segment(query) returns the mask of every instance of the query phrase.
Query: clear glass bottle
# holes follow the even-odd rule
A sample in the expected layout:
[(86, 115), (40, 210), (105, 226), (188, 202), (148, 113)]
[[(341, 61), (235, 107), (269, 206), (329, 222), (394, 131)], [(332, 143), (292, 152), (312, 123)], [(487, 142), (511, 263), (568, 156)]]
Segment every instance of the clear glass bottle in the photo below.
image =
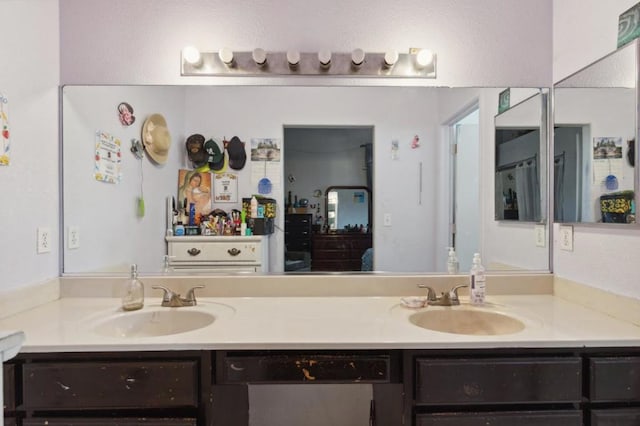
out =
[(137, 264), (131, 264), (131, 273), (130, 280), (126, 283), (122, 300), (122, 309), (126, 311), (131, 311), (141, 309), (144, 305), (144, 287), (142, 282), (138, 279)]
[(455, 251), (454, 247), (448, 247), (447, 269), (448, 274), (457, 274), (459, 271), (459, 264)]
[(474, 253), (472, 265), (470, 272), (470, 282), (469, 287), (471, 304), (480, 305), (484, 304), (486, 295), (485, 292), (485, 268), (483, 267), (479, 253)]

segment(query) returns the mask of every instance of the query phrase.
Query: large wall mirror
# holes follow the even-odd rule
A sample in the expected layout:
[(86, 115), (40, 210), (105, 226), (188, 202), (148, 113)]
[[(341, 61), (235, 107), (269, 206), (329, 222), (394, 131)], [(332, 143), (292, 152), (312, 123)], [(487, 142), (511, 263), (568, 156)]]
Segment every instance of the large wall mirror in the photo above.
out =
[[(130, 263), (137, 263), (142, 274), (161, 274), (167, 247), (165, 240), (167, 197), (178, 195), (179, 169), (192, 169), (185, 147), (186, 138), (195, 133), (221, 141), (236, 136), (246, 145), (247, 163), (241, 170), (229, 170), (236, 174), (238, 200), (213, 205), (225, 211), (241, 208), (241, 199), (259, 191), (256, 183), (269, 176), (273, 189), (267, 196), (277, 201), (275, 232), (269, 236), (269, 273), (285, 273), (285, 225), (289, 190), (301, 201), (305, 199), (306, 213), (321, 216), (314, 229), (327, 225), (324, 207), (329, 186), (365, 186), (371, 189), (369, 200), (351, 191), (350, 202), (372, 202), (369, 229), (372, 247), (371, 271), (402, 273), (446, 273), (447, 246), (454, 245), (469, 252), (482, 252), (484, 265), (491, 271), (549, 271), (549, 248), (537, 246), (532, 222), (495, 221), (493, 201), (495, 170), (494, 122), (499, 94), (505, 87), (478, 88), (409, 87), (397, 86), (264, 86), (254, 85), (222, 86), (66, 86), (62, 88), (63, 180), (63, 274), (126, 274)], [(140, 160), (130, 150), (132, 140), (140, 139), (144, 120), (155, 112), (165, 117), (172, 141), (165, 164), (158, 164), (146, 156)], [(331, 142), (324, 135), (321, 139), (303, 138), (293, 143), (287, 135), (288, 130), (308, 127), (365, 129), (368, 136), (351, 149), (345, 143), (339, 153), (323, 152)], [(101, 134), (120, 142), (119, 178), (114, 184), (95, 180), (96, 143)], [(268, 163), (250, 158), (253, 141), (266, 141), (281, 149), (280, 161)], [(473, 122), (464, 124), (465, 132), (459, 132), (457, 170), (465, 173), (452, 180), (455, 161), (451, 153), (452, 135), (461, 128), (456, 119), (474, 109)], [(125, 101), (133, 108), (134, 124), (124, 125), (119, 121), (118, 106)], [(295, 162), (298, 168), (288, 173), (287, 151), (301, 155)], [(80, 238), (72, 248), (67, 237), (69, 228), (79, 231)], [(530, 88), (514, 105), (541, 91)], [(460, 272), (467, 272), (471, 264), (461, 259)], [(344, 171), (348, 169), (361, 180), (348, 180)], [(544, 127), (536, 110), (531, 120)], [(312, 183), (301, 185), (306, 175), (314, 176)], [(140, 198), (144, 200), (144, 215), (140, 210)], [(468, 218), (462, 232), (462, 216)], [(459, 152), (466, 152), (464, 162)]]
[(554, 85), (554, 112), (554, 218), (556, 222), (575, 223), (616, 223), (629, 224), (636, 223), (635, 214), (638, 197), (638, 172), (635, 166), (638, 155), (636, 151), (638, 94), (637, 88), (638, 64), (638, 41), (633, 41)]
[(547, 156), (546, 139), (547, 93), (538, 93), (513, 106), (495, 117), (495, 216), (496, 220), (509, 220), (535, 222), (542, 222), (546, 217), (544, 206), (546, 183), (546, 172)]

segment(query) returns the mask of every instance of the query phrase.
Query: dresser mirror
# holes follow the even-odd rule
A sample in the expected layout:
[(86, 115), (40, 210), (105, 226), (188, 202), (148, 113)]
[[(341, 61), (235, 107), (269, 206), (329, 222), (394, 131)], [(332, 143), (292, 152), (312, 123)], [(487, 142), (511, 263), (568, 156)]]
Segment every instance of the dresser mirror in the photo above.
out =
[(525, 222), (541, 222), (547, 217), (544, 210), (546, 194), (546, 139), (547, 93), (538, 93), (513, 106), (495, 117), (495, 220), (511, 220)]
[(638, 157), (636, 146), (638, 123), (637, 119), (638, 99), (637, 83), (638, 75), (638, 41), (633, 41), (554, 85), (554, 218), (556, 222), (569, 223), (635, 224), (635, 209), (638, 199), (638, 174), (635, 166)]
[[(445, 273), (447, 248), (452, 242), (452, 169), (451, 130), (455, 119), (474, 105), (478, 113), (473, 161), (478, 171), (456, 183), (456, 193), (463, 197), (466, 190), (474, 190), (479, 200), (472, 214), (472, 231), (479, 237), (471, 249), (481, 252), (488, 271), (549, 271), (549, 243), (537, 248), (533, 227), (528, 223), (495, 222), (492, 201), (494, 190), (494, 119), (500, 93), (505, 87), (479, 88), (413, 87), (386, 81), (386, 86), (353, 85), (346, 86), (258, 85), (210, 86), (65, 86), (61, 89), (62, 113), (63, 274), (67, 275), (128, 274), (130, 263), (137, 263), (141, 274), (163, 274), (167, 243), (167, 199), (178, 194), (179, 169), (193, 169), (185, 150), (185, 139), (196, 133), (220, 142), (237, 136), (245, 145), (248, 160), (241, 170), (225, 169), (237, 176), (237, 197), (215, 203), (215, 207), (227, 211), (241, 207), (241, 198), (259, 193), (258, 183), (267, 177), (272, 185), (264, 195), (277, 201), (274, 233), (268, 237), (269, 274), (283, 273), (285, 260), (284, 223), (287, 202), (285, 166), (280, 162), (251, 157), (251, 147), (262, 139), (278, 145), (286, 153), (285, 128), (313, 126), (367, 127), (373, 129), (371, 197), (358, 204), (371, 204), (369, 224), (373, 243), (373, 271), (395, 273)], [(132, 143), (141, 139), (143, 122), (154, 113), (164, 116), (172, 141), (165, 161), (160, 164), (145, 154), (141, 159), (130, 150)], [(96, 180), (96, 144), (100, 137), (119, 141), (117, 179), (112, 183)], [(323, 206), (326, 187), (347, 184), (343, 181), (321, 184), (297, 194), (299, 198)], [(133, 108), (133, 125), (120, 123), (118, 106), (125, 102)], [(329, 178), (341, 165), (324, 161), (320, 168)], [(465, 273), (471, 265), (460, 264), (460, 271)], [(528, 89), (526, 99), (540, 89)]]
[(368, 233), (370, 229), (371, 217), (371, 198), (369, 188), (360, 186), (348, 187), (350, 186), (332, 186), (327, 188), (325, 197), (326, 203), (325, 209), (327, 216), (327, 232), (353, 232)]

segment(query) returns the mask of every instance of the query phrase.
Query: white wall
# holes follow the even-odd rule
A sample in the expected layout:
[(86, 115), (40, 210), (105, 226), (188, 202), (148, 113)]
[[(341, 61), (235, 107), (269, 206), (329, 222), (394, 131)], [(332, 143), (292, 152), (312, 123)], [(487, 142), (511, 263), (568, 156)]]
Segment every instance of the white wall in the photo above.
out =
[(357, 47), (380, 53), (390, 47), (405, 51), (412, 47), (429, 47), (437, 53), (439, 79), (427, 84), (467, 86), (548, 86), (551, 79), (551, 22), (552, 0), (454, 0), (407, 0), (397, 4), (382, 0), (356, 0), (322, 4), (289, 0), (234, 2), (219, 0), (109, 0), (61, 0), (61, 74), (63, 83), (201, 84), (208, 79), (179, 77), (180, 50), (189, 43), (211, 52), (225, 46), (238, 50), (249, 51), (256, 47), (279, 52), (295, 47), (301, 51), (316, 52), (324, 48), (346, 53)]
[[(612, 226), (600, 227), (592, 227), (578, 225), (574, 227), (574, 252), (560, 251), (556, 237), (554, 243), (554, 271), (557, 276), (583, 283), (615, 293), (640, 299), (640, 289), (636, 270), (637, 254), (640, 250), (640, 230)], [(597, 0), (564, 0), (553, 2), (554, 20), (554, 56), (553, 69), (554, 81), (557, 81), (616, 49), (618, 15), (638, 2), (634, 0), (619, 0), (614, 3)]]
[[(11, 166), (0, 166), (0, 187), (2, 194), (0, 213), (0, 291), (14, 287), (19, 287), (44, 281), (58, 276), (59, 266), (58, 234), (59, 230), (58, 187), (58, 94), (57, 90), (59, 79), (58, 2), (53, 0), (12, 1), (2, 0), (0, 4), (0, 14), (2, 18), (2, 65), (0, 69), (0, 92), (9, 99), (9, 120), (11, 136)], [(51, 232), (52, 252), (36, 255), (36, 229), (40, 226), (48, 227)]]

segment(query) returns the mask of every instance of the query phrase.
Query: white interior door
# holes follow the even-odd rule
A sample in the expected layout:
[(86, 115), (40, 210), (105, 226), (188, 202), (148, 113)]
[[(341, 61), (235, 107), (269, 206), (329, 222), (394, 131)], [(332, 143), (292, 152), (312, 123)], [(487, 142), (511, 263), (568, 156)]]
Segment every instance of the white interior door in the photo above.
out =
[(454, 142), (456, 146), (454, 153), (454, 188), (453, 225), (454, 234), (452, 238), (457, 255), (461, 271), (466, 271), (470, 269), (474, 252), (479, 252), (480, 208), (479, 191), (480, 187), (479, 178), (480, 174), (479, 120), (478, 110), (477, 109), (454, 124)]

